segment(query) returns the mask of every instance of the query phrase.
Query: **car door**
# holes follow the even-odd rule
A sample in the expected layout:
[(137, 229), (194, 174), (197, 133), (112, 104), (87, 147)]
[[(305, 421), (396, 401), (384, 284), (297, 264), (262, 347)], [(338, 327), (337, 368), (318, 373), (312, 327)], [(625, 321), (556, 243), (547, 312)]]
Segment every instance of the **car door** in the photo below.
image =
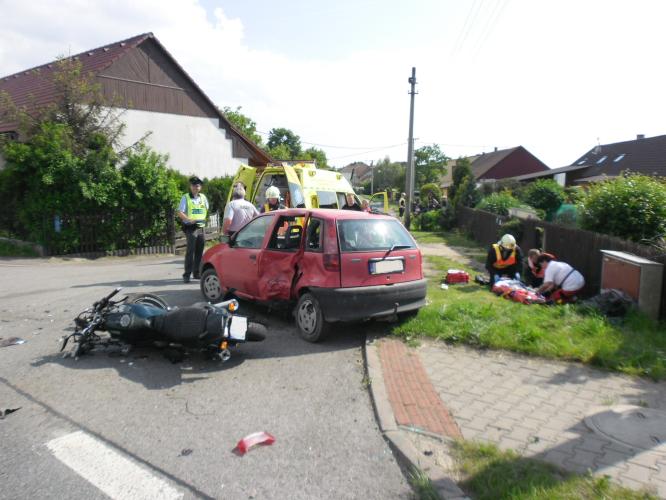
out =
[(372, 211), (382, 212), (387, 214), (389, 213), (388, 202), (388, 197), (386, 192), (380, 192), (372, 195), (369, 200), (369, 205)]
[(257, 298), (258, 265), (257, 264), (259, 256), (275, 219), (272, 213), (257, 217), (242, 228), (230, 239), (230, 245), (225, 254), (221, 263), (221, 280), (224, 287), (229, 288), (234, 288), (240, 296), (253, 299)]
[(287, 178), (289, 188), (290, 200), (290, 206), (297, 208), (304, 208), (306, 205), (301, 182), (298, 177), (298, 175), (293, 167), (289, 166), (284, 166), (284, 171)]
[(289, 214), (282, 214), (278, 212), (276, 216), (277, 220), (273, 226), (265, 247), (261, 252), (258, 258), (258, 272), (257, 291), (259, 300), (265, 301), (278, 300), (287, 300), (291, 298), (292, 285), (299, 270), (299, 263), (303, 254), (304, 227), (306, 222), (306, 212), (289, 211)]

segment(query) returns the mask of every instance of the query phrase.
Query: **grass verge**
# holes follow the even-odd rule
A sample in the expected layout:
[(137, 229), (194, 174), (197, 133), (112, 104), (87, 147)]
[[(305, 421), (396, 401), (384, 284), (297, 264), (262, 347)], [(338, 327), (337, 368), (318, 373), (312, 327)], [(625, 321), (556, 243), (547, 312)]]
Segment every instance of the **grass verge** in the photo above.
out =
[(38, 255), (30, 246), (24, 245), (20, 245), (7, 241), (0, 240), (0, 256), (7, 257), (37, 257)]
[(452, 445), (452, 453), (459, 469), (464, 478), (460, 485), (476, 499), (482, 500), (499, 499), (554, 499), (645, 500), (658, 498), (645, 491), (635, 491), (613, 484), (608, 477), (597, 477), (568, 473), (552, 465), (537, 460), (525, 458), (512, 451), (500, 451), (495, 445), (466, 441), (458, 441)]
[(473, 275), (474, 271), (465, 265), (443, 257), (427, 256), (428, 261), (438, 274), (429, 278), (428, 291), (429, 304), (421, 309), (416, 316), (394, 327), (393, 332), (408, 339), (422, 335), (450, 342), (486, 348), (503, 349), (551, 358), (579, 361), (600, 367), (633, 375), (647, 376), (655, 380), (666, 379), (666, 323), (654, 322), (641, 313), (634, 312), (615, 322), (580, 305), (549, 306), (525, 305), (500, 298), (489, 292), (487, 287), (474, 284), (454, 285), (445, 290), (440, 289), (440, 281), (448, 268), (463, 268)]
[(440, 496), (427, 475), (422, 470), (414, 469), (409, 475), (408, 479), (414, 491), (416, 500), (441, 500)]

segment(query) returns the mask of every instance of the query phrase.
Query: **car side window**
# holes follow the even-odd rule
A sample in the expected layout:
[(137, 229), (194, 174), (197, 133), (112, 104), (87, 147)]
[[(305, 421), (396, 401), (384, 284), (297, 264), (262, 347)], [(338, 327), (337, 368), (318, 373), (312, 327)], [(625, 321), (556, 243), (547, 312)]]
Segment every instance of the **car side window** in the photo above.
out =
[(258, 217), (249, 223), (239, 231), (234, 239), (234, 247), (239, 248), (261, 248), (262, 243), (266, 232), (268, 228), (274, 219), (273, 215), (264, 216)]
[(306, 233), (306, 237), (305, 250), (311, 252), (317, 252), (322, 251), (322, 243), (323, 223), (322, 219), (310, 218), (307, 228)]
[(275, 250), (280, 250), (295, 251), (299, 248), (303, 231), (303, 217), (289, 216), (281, 216), (276, 224), (272, 234), (267, 248)]

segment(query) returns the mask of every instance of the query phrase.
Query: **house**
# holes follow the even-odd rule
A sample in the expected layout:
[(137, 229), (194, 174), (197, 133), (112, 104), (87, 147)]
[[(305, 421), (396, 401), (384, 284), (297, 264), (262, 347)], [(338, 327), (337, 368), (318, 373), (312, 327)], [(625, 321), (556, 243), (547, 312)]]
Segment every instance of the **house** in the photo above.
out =
[[(520, 175), (544, 172), (550, 169), (521, 145), (516, 147), (502, 150), (495, 148), (494, 152), (480, 154), (468, 157), (473, 175), (479, 183), (515, 177)], [(453, 182), (452, 174), (458, 160), (452, 160), (447, 163), (447, 171), (440, 182), (441, 186), (445, 191)]]
[(647, 138), (643, 135), (638, 135), (635, 140), (627, 141), (595, 146), (576, 160), (571, 165), (544, 172), (519, 176), (515, 178), (523, 183), (540, 178), (553, 178), (564, 186), (578, 186), (604, 179), (616, 177), (627, 171), (653, 176), (666, 177), (666, 135)]
[[(146, 141), (157, 152), (169, 154), (169, 166), (187, 175), (194, 173), (201, 177), (211, 178), (235, 173), (241, 164), (260, 166), (271, 162), (271, 157), (234, 127), (210, 99), (169, 53), (151, 32), (71, 56), (81, 63), (83, 73), (92, 75), (107, 102), (118, 103), (118, 110), (125, 125), (125, 132), (121, 142), (123, 146), (129, 146), (148, 134)], [(0, 93), (6, 92), (17, 107), (28, 110), (50, 104), (57, 98), (53, 78), (57, 64), (52, 63), (0, 78)], [(18, 124), (0, 120), (0, 133), (18, 139)]]
[(372, 167), (363, 162), (355, 162), (341, 168), (339, 171), (347, 178), (355, 189), (360, 188), (365, 183), (371, 181), (372, 171)]

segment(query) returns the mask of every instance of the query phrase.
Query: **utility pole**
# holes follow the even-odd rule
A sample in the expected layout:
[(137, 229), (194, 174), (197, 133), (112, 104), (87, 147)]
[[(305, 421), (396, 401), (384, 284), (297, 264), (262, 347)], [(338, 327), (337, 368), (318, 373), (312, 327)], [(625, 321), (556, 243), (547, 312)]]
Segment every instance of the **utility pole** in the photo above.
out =
[(373, 164), (374, 166), (374, 161), (375, 160), (371, 161), (370, 170), (371, 168), (371, 190), (370, 194), (371, 196), (374, 192), (374, 169)]
[(407, 229), (410, 229), (411, 215), (411, 211), (414, 187), (414, 155), (413, 148), (414, 144), (413, 135), (414, 106), (415, 86), (416, 84), (415, 67), (413, 67), (411, 76), (408, 80), (411, 86), (410, 93), (410, 111), (409, 128), (408, 151), (406, 178), (406, 190), (407, 198), (406, 202), (404, 224)]

